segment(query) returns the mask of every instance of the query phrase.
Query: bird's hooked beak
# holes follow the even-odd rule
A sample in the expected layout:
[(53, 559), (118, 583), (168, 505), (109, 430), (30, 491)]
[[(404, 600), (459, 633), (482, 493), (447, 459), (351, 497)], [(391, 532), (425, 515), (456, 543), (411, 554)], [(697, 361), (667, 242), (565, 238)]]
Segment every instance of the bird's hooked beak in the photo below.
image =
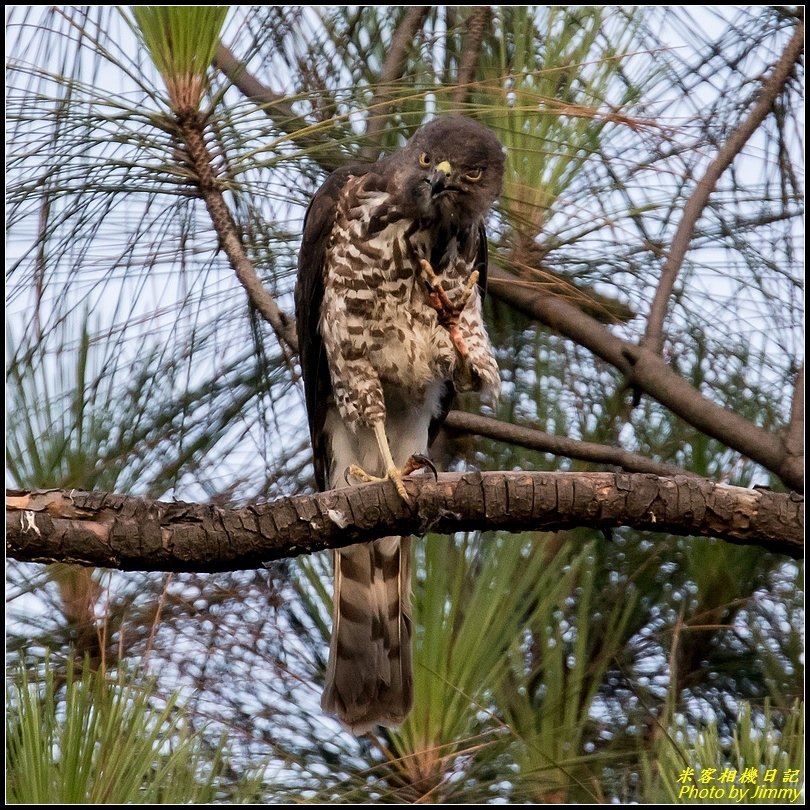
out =
[(451, 164), (446, 159), (436, 165), (430, 175), (430, 179), (431, 193), (434, 197), (439, 195), (447, 190), (447, 181), (452, 172)]

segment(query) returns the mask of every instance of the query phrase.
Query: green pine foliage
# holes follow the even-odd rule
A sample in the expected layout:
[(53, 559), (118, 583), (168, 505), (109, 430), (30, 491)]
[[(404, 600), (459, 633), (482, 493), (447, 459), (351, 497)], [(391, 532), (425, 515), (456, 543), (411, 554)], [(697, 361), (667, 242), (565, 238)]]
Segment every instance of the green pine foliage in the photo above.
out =
[(22, 664), (13, 669), (7, 682), (6, 703), (6, 799), (9, 804), (174, 804), (253, 801), (256, 786), (248, 776), (235, 779), (228, 767), (225, 742), (213, 752), (192, 718), (183, 709), (176, 694), (164, 697), (156, 680), (138, 678), (121, 670), (114, 676), (70, 663), (60, 671), (48, 659), (30, 674)]

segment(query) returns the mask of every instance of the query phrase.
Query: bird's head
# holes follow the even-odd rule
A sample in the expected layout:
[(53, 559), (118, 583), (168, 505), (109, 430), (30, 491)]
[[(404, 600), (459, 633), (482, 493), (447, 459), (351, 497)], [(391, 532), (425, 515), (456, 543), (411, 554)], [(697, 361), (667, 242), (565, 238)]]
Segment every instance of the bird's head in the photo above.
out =
[(476, 121), (460, 116), (443, 116), (419, 129), (396, 157), (397, 173), (402, 193), (400, 201), (418, 217), (462, 227), (473, 225), (480, 221), (501, 192), (505, 158), (504, 150), (491, 130)]

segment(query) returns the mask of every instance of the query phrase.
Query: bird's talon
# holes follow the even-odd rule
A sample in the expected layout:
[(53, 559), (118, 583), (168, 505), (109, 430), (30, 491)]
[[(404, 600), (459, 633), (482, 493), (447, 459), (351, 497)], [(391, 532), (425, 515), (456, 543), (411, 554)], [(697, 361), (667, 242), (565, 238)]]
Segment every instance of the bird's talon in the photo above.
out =
[(410, 498), (405, 488), (402, 478), (403, 473), (395, 468), (390, 468), (387, 473), (387, 478), (394, 482), (397, 492), (402, 500), (409, 505), (411, 504)]
[(404, 484), (402, 480), (403, 476), (408, 474), (423, 465), (419, 465), (406, 472), (407, 466), (401, 471), (393, 467), (389, 468), (385, 476), (381, 477), (372, 475), (368, 473), (356, 464), (352, 464), (344, 471), (344, 480), (351, 486), (350, 476), (364, 483), (380, 483), (389, 480), (393, 482), (396, 488), (398, 494), (406, 504), (410, 505), (411, 501)]
[(401, 471), (404, 477), (415, 471), (421, 469), (430, 469), (434, 477), (434, 480), (438, 480), (438, 472), (436, 467), (428, 457), (422, 454), (415, 454), (410, 457)]
[(368, 473), (356, 464), (352, 464), (344, 471), (344, 478), (348, 484), (351, 484), (347, 477), (351, 476), (365, 483), (373, 483), (385, 480), (384, 478), (373, 476)]
[(462, 360), (466, 361), (469, 355), (469, 350), (457, 324), (453, 324), (449, 329), (450, 338), (458, 353)]
[(466, 344), (459, 330), (459, 320), (461, 313), (465, 308), (480, 277), (480, 273), (476, 270), (472, 271), (466, 280), (455, 304), (450, 299), (447, 292), (427, 259), (420, 259), (420, 266), (427, 290), (428, 303), (437, 313), (439, 324), (449, 332), (452, 341), (462, 359), (466, 359), (468, 355)]
[(420, 259), (420, 266), (424, 277), (429, 287), (433, 287), (436, 286), (439, 280), (429, 261), (426, 259)]

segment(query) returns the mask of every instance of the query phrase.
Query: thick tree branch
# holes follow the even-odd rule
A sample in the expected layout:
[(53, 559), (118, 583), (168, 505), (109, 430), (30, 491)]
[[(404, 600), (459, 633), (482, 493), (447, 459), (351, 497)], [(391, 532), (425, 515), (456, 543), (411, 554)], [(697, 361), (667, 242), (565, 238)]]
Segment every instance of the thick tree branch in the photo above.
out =
[(731, 135), (708, 167), (686, 204), (661, 273), (658, 286), (652, 303), (643, 341), (644, 346), (659, 354), (663, 347), (663, 328), (670, 296), (693, 235), (694, 228), (706, 205), (720, 177), (768, 115), (803, 52), (804, 46), (804, 23), (799, 21), (792, 37), (771, 73), (763, 82), (756, 102), (745, 119)]
[(627, 526), (652, 532), (719, 537), (732, 542), (753, 545), (796, 557), (803, 556), (803, 498), (767, 491), (748, 490), (683, 476), (669, 478), (627, 473), (495, 473), (441, 474), (436, 482), (425, 476), (405, 480), (413, 505), (404, 503), (390, 482), (353, 487), (236, 509), (197, 504), (156, 502), (102, 492), (7, 491), (7, 553), (15, 559), (31, 562), (66, 562), (125, 570), (216, 571), (259, 568), (266, 562), (391, 535), (450, 533), (467, 530), (556, 531), (585, 526), (600, 529)]
[(538, 451), (564, 457), (617, 466), (628, 472), (648, 473), (661, 476), (684, 475), (694, 477), (701, 477), (674, 464), (654, 461), (645, 456), (615, 447), (558, 436), (533, 428), (505, 422), (476, 414), (460, 411), (450, 411), (442, 427), (452, 432), (470, 433)]
[(414, 38), (420, 29), (429, 10), (430, 6), (415, 6), (408, 9), (396, 30), (389, 45), (388, 54), (380, 72), (375, 94), (369, 106), (371, 113), (368, 119), (365, 137), (369, 144), (363, 151), (364, 158), (371, 161), (376, 160), (379, 153), (379, 138), (385, 127), (389, 117), (392, 85), (401, 78), (405, 68), (408, 53), (412, 46)]
[(779, 476), (788, 487), (803, 493), (803, 474), (790, 463), (780, 436), (758, 427), (740, 415), (712, 402), (670, 368), (659, 354), (616, 337), (606, 328), (561, 298), (544, 296), (531, 285), (526, 285), (500, 269), (489, 266), (489, 290), (493, 296), (586, 348), (621, 371), (630, 383), (639, 388), (693, 426), (758, 463)]

